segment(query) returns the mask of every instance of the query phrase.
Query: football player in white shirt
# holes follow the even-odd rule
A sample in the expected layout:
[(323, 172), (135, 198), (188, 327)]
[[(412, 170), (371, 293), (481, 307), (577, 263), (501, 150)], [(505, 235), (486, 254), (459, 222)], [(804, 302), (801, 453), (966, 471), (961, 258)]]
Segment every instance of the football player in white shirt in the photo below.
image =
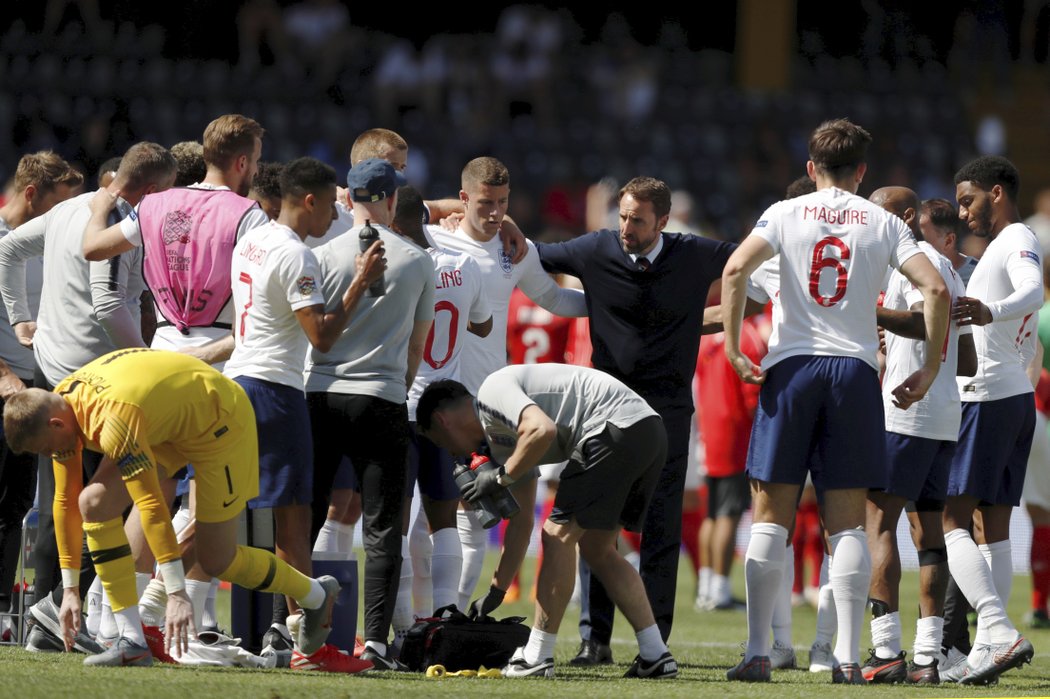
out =
[[(487, 299), (492, 309), (493, 325), (491, 333), (484, 338), (468, 334), (463, 351), (460, 380), (474, 394), (488, 375), (506, 365), (507, 314), (512, 290), (516, 286), (541, 307), (557, 315), (579, 317), (587, 315), (583, 291), (559, 287), (543, 269), (533, 243), (527, 240), (525, 258), (517, 265), (505, 251), (503, 243), (498, 235), (509, 205), (510, 175), (505, 165), (495, 158), (481, 157), (468, 162), (462, 171), (460, 196), (466, 211), (456, 231), (431, 229), (436, 246), (473, 257), (481, 269)], [(489, 594), (498, 597), (510, 584), (524, 557), (532, 531), (534, 515), (535, 483), (531, 482), (514, 490), (522, 511), (510, 520), (504, 535), (504, 554), (494, 576)], [(485, 532), (468, 511), (462, 511), (458, 517), (464, 557), (460, 594), (461, 602), (469, 599), (478, 583), (484, 558)], [(490, 611), (498, 605), (494, 599), (486, 605)]]
[[(300, 158), (285, 165), (280, 178), (282, 201), (278, 219), (251, 230), (236, 244), (232, 265), (235, 348), (224, 369), (225, 375), (238, 381), (253, 402), (260, 439), (260, 495), (249, 503), (253, 508), (273, 508), (275, 523), (275, 547), (279, 556), (304, 573), (311, 573), (311, 550), (310, 541), (313, 457), (310, 422), (304, 390), (303, 365), (309, 344), (326, 353), (342, 333), (351, 314), (372, 281), (377, 280), (385, 268), (381, 241), (357, 258), (357, 273), (340, 302), (327, 314), (319, 285), (321, 276), (317, 259), (303, 240), (322, 235), (335, 217), (336, 173), (331, 167), (313, 158)], [(357, 673), (371, 666), (326, 646), (308, 657), (293, 652), (291, 668)], [(292, 612), (298, 608), (289, 600)]]
[(920, 206), (919, 226), (924, 239), (941, 254), (947, 258), (962, 281), (964, 286), (968, 283), (978, 260), (961, 252), (959, 248), (959, 237), (958, 232), (961, 224), (956, 206), (946, 199), (929, 199), (923, 201)]
[[(923, 365), (922, 295), (899, 271), (893, 270), (886, 286), (880, 322), (886, 329), (886, 369), (883, 381), (883, 400), (886, 419), (886, 470), (884, 484), (868, 493), (866, 527), (873, 564), (869, 595), (872, 608), (871, 634), (874, 647), (862, 670), (865, 680), (880, 683), (937, 683), (943, 624), (943, 606), (948, 574), (941, 519), (947, 492), (949, 470), (958, 435), (961, 412), (955, 375), (972, 376), (976, 370), (976, 355), (970, 328), (951, 325), (940, 355), (943, 367), (926, 396), (906, 411), (894, 410), (891, 389)], [(907, 666), (901, 646), (901, 627), (899, 611), (900, 557), (897, 545), (897, 524), (906, 506), (920, 565), (920, 618), (917, 623), (913, 660)], [(919, 246), (939, 272), (953, 300), (965, 295), (965, 287), (948, 260), (923, 239), (919, 226), (919, 200), (914, 191), (903, 187), (887, 187), (876, 190), (869, 199), (906, 222), (919, 242)]]
[[(763, 384), (748, 456), (754, 506), (754, 520), (746, 560), (749, 640), (743, 661), (726, 675), (732, 680), (766, 681), (770, 680), (769, 637), (773, 608), (781, 582), (788, 530), (807, 471), (825, 500), (825, 522), (834, 556), (830, 576), (838, 612), (838, 637), (832, 676), (835, 683), (865, 683), (859, 667), (859, 639), (872, 566), (863, 529), (867, 489), (879, 485), (885, 468), (885, 436), (870, 426), (884, 421), (877, 370), (876, 302), (888, 264), (899, 269), (923, 292), (928, 352), (923, 367), (894, 390), (895, 404), (903, 410), (923, 397), (938, 373), (949, 308), (947, 287), (902, 221), (854, 194), (866, 170), (864, 159), (871, 135), (845, 118), (822, 123), (810, 137), (807, 173), (817, 181), (818, 192), (772, 205), (726, 264), (722, 292), (727, 357), (743, 380)], [(759, 265), (780, 253), (780, 301), (782, 316), (760, 370), (740, 350), (739, 341), (748, 277)]]
[[(1031, 659), (1035, 650), (1008, 619), (1005, 611), (1013, 578), (1009, 526), (1012, 509), (1019, 504), (1035, 425), (1033, 388), (1025, 370), (1036, 353), (1038, 312), (1043, 303), (1041, 249), (1033, 232), (1021, 223), (1016, 204), (1020, 178), (1014, 165), (1000, 156), (983, 156), (967, 164), (955, 176), (959, 215), (974, 235), (991, 240), (968, 283), (965, 296), (953, 305), (952, 319), (961, 325), (972, 325), (979, 364), (975, 377), (958, 379), (962, 403), (962, 422), (957, 450), (952, 463), (944, 521), (948, 561), (953, 578), (979, 616), (978, 631), (966, 665), (961, 665), (946, 678), (968, 684), (990, 682), (1002, 673)], [(976, 543), (968, 531), (975, 513), (981, 526), (975, 527)]]

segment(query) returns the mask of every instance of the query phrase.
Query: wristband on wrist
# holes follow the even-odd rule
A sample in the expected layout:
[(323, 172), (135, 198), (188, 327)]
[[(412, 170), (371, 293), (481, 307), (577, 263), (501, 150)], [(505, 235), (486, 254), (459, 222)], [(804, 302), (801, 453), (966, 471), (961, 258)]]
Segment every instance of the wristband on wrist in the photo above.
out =
[(63, 588), (79, 588), (80, 569), (73, 569), (61, 568), (61, 576)]
[(501, 466), (498, 472), (497, 478), (496, 480), (497, 484), (503, 487), (508, 487), (514, 484), (516, 481), (507, 474), (505, 467)]
[(158, 565), (159, 570), (162, 575), (166, 593), (170, 594), (184, 590), (186, 586), (184, 569), (181, 559), (177, 559), (164, 563)]

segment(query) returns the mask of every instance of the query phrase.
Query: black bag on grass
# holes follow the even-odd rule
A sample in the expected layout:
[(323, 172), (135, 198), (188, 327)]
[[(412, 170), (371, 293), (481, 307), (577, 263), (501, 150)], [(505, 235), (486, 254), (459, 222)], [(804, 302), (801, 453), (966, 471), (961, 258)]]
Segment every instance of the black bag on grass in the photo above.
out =
[(498, 621), (490, 617), (471, 620), (452, 604), (435, 611), (435, 617), (419, 619), (408, 632), (402, 646), (399, 658), (410, 670), (424, 672), (432, 665), (442, 665), (450, 672), (468, 669), (476, 670), (483, 665), (487, 668), (502, 668), (509, 660), (515, 649), (526, 644), (530, 634), (529, 628), (521, 623), (525, 617), (509, 617)]

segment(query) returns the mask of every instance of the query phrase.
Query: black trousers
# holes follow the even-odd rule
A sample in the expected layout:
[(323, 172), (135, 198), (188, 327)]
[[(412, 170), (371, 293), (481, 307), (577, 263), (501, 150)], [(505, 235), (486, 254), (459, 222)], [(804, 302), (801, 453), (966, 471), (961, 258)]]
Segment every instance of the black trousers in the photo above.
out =
[[(689, 443), (691, 412), (678, 410), (660, 412), (667, 434), (667, 458), (648, 508), (642, 530), (640, 558), (640, 572), (655, 619), (665, 643), (670, 636), (674, 614), (678, 565), (680, 557), (682, 504), (686, 471), (689, 465)], [(580, 629), (581, 637), (607, 645), (611, 638), (615, 606), (597, 577), (589, 574), (588, 609), (581, 611)]]
[[(60, 604), (62, 593), (57, 544), (52, 508), (55, 490), (55, 482), (52, 461), (49, 456), (39, 456), (38, 461), (38, 528), (34, 546), (34, 599), (38, 602), (51, 593), (56, 601)], [(85, 539), (82, 539), (82, 549), (80, 583), (81, 598), (85, 597), (95, 577), (95, 573)], [(92, 478), (101, 463), (102, 454), (84, 449), (82, 459), (84, 484)], [(50, 391), (54, 388), (37, 368), (34, 377), (34, 386)]]
[[(5, 440), (0, 437), (0, 612), (7, 611), (21, 547), (22, 523), (27, 512), (32, 508), (36, 485), (37, 460), (33, 454), (16, 454), (10, 450)], [(25, 382), (28, 388), (32, 386), (32, 380)], [(0, 410), (4, 404), (0, 400)]]
[(406, 406), (370, 396), (332, 393), (309, 393), (308, 398), (314, 447), (313, 539), (324, 523), (335, 474), (344, 455), (352, 462), (362, 497), (362, 531), (365, 554), (364, 579), (364, 620), (365, 640), (387, 643), (399, 584), (401, 566), (402, 514), (404, 503), (408, 441), (408, 419)]

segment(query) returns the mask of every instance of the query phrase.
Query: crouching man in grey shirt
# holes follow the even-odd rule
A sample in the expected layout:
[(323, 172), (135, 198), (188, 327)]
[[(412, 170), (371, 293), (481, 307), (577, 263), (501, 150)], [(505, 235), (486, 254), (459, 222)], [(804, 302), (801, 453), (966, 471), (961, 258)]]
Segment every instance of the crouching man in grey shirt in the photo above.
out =
[(434, 382), (424, 391), (417, 408), (417, 424), (425, 436), (455, 455), (468, 455), (485, 441), (500, 469), (477, 471), (477, 479), (463, 490), (466, 500), (475, 502), (523, 479), (534, 478), (536, 465), (570, 460), (562, 475), (553, 511), (543, 526), (544, 559), (539, 574), (534, 624), (527, 645), (516, 650), (502, 674), (508, 677), (554, 677), (553, 653), (557, 632), (573, 589), (576, 545), (635, 630), (640, 652), (625, 677), (668, 678), (677, 676), (677, 664), (663, 642), (638, 572), (617, 553), (615, 545), (620, 526), (639, 531), (666, 454), (666, 433), (659, 415), (639, 396), (615, 378), (597, 370), (557, 364), (511, 366), (494, 372), (481, 384), (476, 401), (461, 383), (449, 380)]

